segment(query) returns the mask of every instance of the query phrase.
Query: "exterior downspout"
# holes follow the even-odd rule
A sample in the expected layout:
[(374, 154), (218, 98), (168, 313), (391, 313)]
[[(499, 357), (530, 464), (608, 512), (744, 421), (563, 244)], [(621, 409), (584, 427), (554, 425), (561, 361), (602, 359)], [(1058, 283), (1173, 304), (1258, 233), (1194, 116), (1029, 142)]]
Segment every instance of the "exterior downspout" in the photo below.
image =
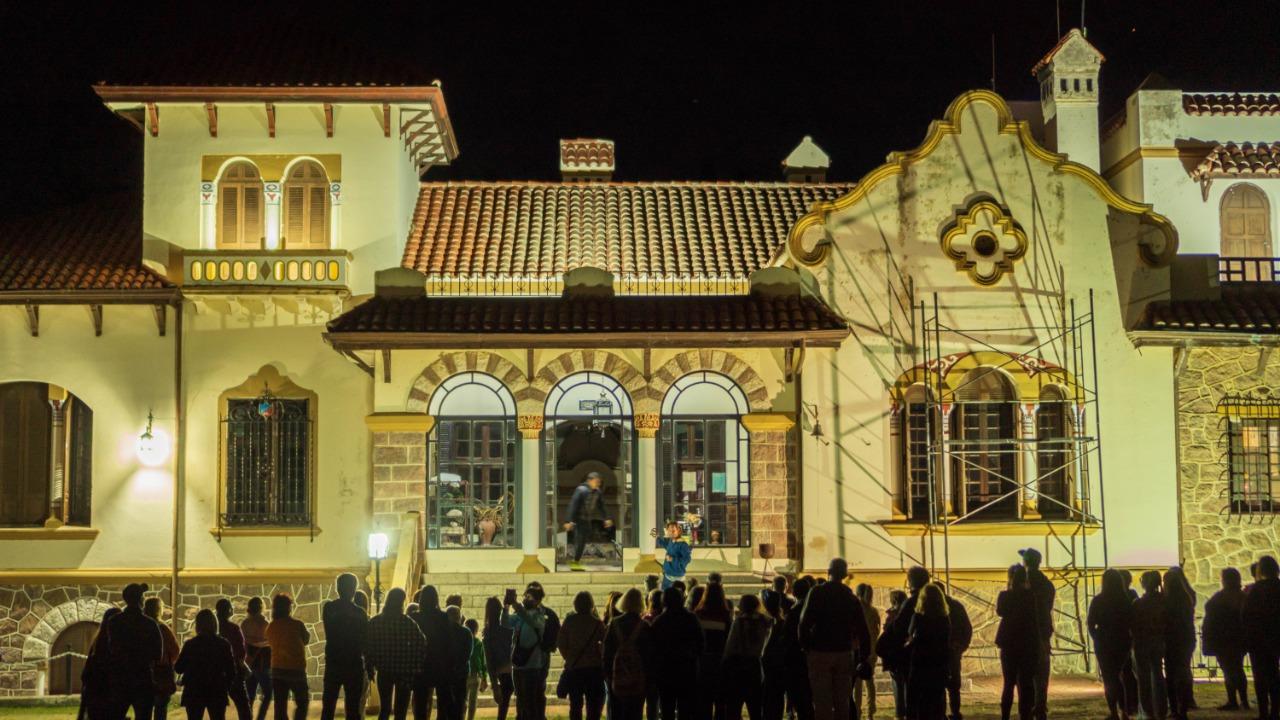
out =
[(183, 525), (181, 521), (185, 480), (185, 432), (183, 366), (183, 326), (184, 306), (180, 296), (176, 303), (174, 334), (174, 408), (175, 412), (174, 463), (174, 498), (173, 503), (170, 593), (171, 626), (175, 636), (179, 636), (178, 619), (178, 586), (180, 569), (181, 533)]
[(795, 568), (801, 574), (806, 567), (804, 560), (804, 507), (803, 503), (804, 453), (804, 432), (802, 426), (804, 415), (802, 383), (804, 356), (804, 345), (800, 348), (801, 358), (794, 372), (795, 417), (797, 422), (793, 425), (793, 430), (796, 434), (796, 506), (794, 531), (796, 546)]

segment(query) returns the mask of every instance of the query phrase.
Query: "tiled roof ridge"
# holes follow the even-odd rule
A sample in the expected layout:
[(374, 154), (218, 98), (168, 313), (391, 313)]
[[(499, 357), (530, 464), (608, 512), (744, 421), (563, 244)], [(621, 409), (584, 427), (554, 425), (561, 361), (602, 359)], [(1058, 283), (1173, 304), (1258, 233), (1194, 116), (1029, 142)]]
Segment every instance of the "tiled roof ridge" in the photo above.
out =
[(1265, 176), (1272, 177), (1280, 175), (1280, 141), (1248, 141), (1240, 142), (1231, 141), (1215, 145), (1197, 166), (1191, 175), (1199, 180), (1212, 177)]
[(802, 189), (808, 187), (829, 188), (851, 188), (857, 184), (853, 181), (835, 181), (804, 183), (794, 183), (783, 180), (752, 180), (744, 181), (719, 179), (715, 180), (616, 180), (592, 182), (528, 179), (490, 180), (455, 179), (433, 181), (429, 180), (419, 181), (422, 189), (446, 187), (560, 187), (583, 190), (616, 187), (733, 187), (786, 188)]
[(1274, 92), (1197, 92), (1183, 91), (1182, 96), (1183, 111), (1192, 116), (1269, 116), (1280, 115), (1280, 93)]

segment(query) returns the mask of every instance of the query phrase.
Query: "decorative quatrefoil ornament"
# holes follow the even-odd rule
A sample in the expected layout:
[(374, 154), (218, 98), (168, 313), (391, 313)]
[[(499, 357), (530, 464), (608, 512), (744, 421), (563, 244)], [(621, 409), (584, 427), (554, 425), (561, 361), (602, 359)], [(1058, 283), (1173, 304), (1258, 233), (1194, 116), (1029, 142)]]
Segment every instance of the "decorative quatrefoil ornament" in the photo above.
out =
[(972, 281), (981, 286), (997, 285), (1005, 273), (1013, 270), (1015, 262), (1025, 254), (1027, 247), (1027, 237), (1019, 224), (998, 204), (990, 200), (980, 200), (973, 203), (946, 228), (941, 237), (941, 245), (945, 254), (955, 262), (957, 270), (966, 271)]

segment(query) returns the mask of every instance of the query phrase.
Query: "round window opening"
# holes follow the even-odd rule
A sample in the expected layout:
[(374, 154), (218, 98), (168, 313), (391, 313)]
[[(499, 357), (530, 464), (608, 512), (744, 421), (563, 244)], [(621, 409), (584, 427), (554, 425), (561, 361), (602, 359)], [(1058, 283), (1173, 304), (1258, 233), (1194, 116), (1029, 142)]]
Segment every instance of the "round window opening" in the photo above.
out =
[(998, 243), (995, 237), (988, 233), (983, 233), (975, 236), (972, 242), (972, 246), (975, 252), (981, 257), (988, 258), (996, 254), (998, 247)]

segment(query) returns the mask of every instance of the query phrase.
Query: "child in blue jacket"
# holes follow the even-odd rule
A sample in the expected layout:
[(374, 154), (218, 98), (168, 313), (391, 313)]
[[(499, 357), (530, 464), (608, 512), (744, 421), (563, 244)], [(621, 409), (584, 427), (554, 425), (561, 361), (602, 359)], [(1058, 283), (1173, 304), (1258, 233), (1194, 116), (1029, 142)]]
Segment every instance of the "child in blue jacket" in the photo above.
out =
[[(662, 587), (664, 591), (672, 586), (674, 581), (682, 579), (685, 575), (692, 558), (690, 544), (683, 538), (681, 528), (677, 522), (672, 521), (667, 523), (665, 530), (665, 536), (657, 539), (657, 546), (664, 549), (666, 553), (666, 558), (662, 565), (663, 573)], [(649, 533), (653, 537), (657, 537), (658, 532), (656, 528)]]

